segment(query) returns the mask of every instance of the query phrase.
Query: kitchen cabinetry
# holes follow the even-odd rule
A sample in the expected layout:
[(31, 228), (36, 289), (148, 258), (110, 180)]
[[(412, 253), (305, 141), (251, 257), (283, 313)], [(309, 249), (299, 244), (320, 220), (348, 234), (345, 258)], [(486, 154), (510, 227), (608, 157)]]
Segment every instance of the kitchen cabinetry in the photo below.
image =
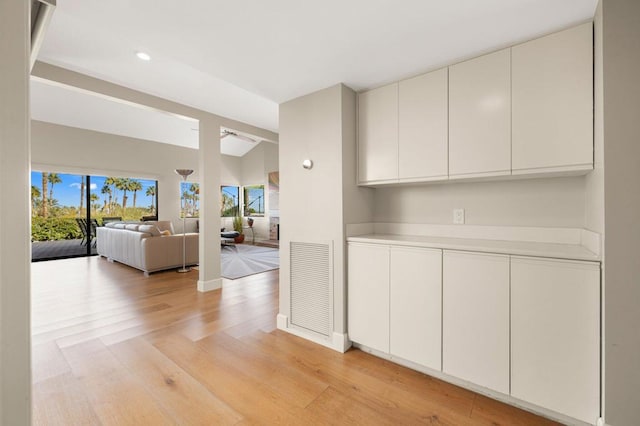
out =
[(359, 94), (359, 183), (366, 185), (519, 175), (564, 174), (586, 173), (593, 168), (593, 44), (592, 22), (575, 27), (409, 79)]
[(599, 416), (600, 374), (599, 356), (600, 304), (600, 269), (597, 263), (521, 257), (513, 257), (511, 263), (511, 355), (511, 392), (512, 396), (593, 424)]
[(402, 247), (391, 247), (390, 254), (390, 354), (436, 370), (441, 370), (441, 341), (442, 265), (442, 251), (433, 249)]
[(398, 138), (399, 144), (399, 181), (442, 180), (448, 178), (448, 72), (445, 68), (399, 82), (399, 116), (398, 120), (399, 130)]
[(509, 394), (509, 256), (449, 251), (444, 250), (443, 258), (443, 372), (505, 394)]
[(513, 133), (512, 138), (513, 174), (533, 173), (543, 171), (593, 169), (593, 65), (592, 22), (512, 47), (512, 81)]
[(358, 94), (358, 176), (359, 182), (374, 182), (397, 181), (398, 175), (398, 82), (389, 85)]
[(507, 175), (511, 173), (511, 102), (510, 49), (506, 49), (470, 60), (449, 67), (449, 177), (473, 177)]
[(351, 340), (374, 349), (387, 353), (389, 352), (389, 246), (360, 244), (348, 244), (348, 333)]

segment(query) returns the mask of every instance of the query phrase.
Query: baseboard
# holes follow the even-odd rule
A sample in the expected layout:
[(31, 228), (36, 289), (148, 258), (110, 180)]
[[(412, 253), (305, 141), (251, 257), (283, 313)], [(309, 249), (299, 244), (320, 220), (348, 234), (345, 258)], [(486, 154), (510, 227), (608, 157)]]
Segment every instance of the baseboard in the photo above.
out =
[(351, 344), (346, 333), (339, 333), (333, 332), (332, 336), (328, 337), (290, 325), (288, 317), (282, 314), (277, 314), (277, 328), (286, 332), (313, 342), (326, 347), (342, 353), (346, 352), (351, 346)]
[(222, 278), (217, 278), (217, 279), (205, 281), (198, 280), (197, 283), (197, 290), (200, 292), (206, 292), (216, 290), (221, 288), (222, 286)]

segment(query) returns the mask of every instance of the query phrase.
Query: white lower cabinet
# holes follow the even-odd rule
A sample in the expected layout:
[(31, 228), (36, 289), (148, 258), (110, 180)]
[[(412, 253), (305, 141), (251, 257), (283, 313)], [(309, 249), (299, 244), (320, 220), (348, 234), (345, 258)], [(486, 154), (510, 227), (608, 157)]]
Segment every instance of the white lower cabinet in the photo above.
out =
[(599, 416), (600, 398), (600, 335), (600, 269), (598, 263), (544, 259), (525, 257), (513, 257), (511, 267), (511, 295), (512, 301), (511, 318), (512, 340), (511, 392), (512, 396), (595, 425)]
[(351, 243), (348, 247), (348, 333), (350, 340), (371, 348), (387, 353), (389, 352), (389, 247), (384, 245), (366, 244), (355, 244)]
[(442, 251), (438, 249), (392, 247), (390, 253), (390, 354), (436, 370), (441, 370), (441, 349)]
[(505, 394), (509, 394), (509, 256), (449, 251), (444, 250), (443, 258), (443, 372), (476, 384)]
[(594, 425), (600, 414), (600, 264), (596, 262), (566, 260), (367, 243), (350, 242), (348, 248), (348, 331), (352, 341), (394, 357), (400, 358), (535, 405)]

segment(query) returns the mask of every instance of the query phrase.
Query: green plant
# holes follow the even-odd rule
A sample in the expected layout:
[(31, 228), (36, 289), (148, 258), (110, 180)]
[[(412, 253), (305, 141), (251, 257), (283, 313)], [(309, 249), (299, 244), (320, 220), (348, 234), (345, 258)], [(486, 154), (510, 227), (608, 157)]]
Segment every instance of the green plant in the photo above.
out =
[(39, 241), (60, 240), (69, 239), (74, 239), (81, 238), (82, 236), (81, 232), (74, 218), (52, 218), (46, 219), (39, 217), (34, 217), (32, 220), (32, 241)]
[(235, 216), (233, 220), (233, 225), (234, 231), (239, 232), (237, 233), (243, 234), (243, 220), (241, 216)]

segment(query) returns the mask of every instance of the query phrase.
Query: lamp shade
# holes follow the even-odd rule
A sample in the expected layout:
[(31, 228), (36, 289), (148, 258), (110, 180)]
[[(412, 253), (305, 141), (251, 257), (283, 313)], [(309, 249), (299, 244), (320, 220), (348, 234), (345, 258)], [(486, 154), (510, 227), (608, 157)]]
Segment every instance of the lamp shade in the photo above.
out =
[(195, 170), (187, 169), (175, 169), (175, 172), (186, 180), (188, 176), (192, 174), (194, 171)]

